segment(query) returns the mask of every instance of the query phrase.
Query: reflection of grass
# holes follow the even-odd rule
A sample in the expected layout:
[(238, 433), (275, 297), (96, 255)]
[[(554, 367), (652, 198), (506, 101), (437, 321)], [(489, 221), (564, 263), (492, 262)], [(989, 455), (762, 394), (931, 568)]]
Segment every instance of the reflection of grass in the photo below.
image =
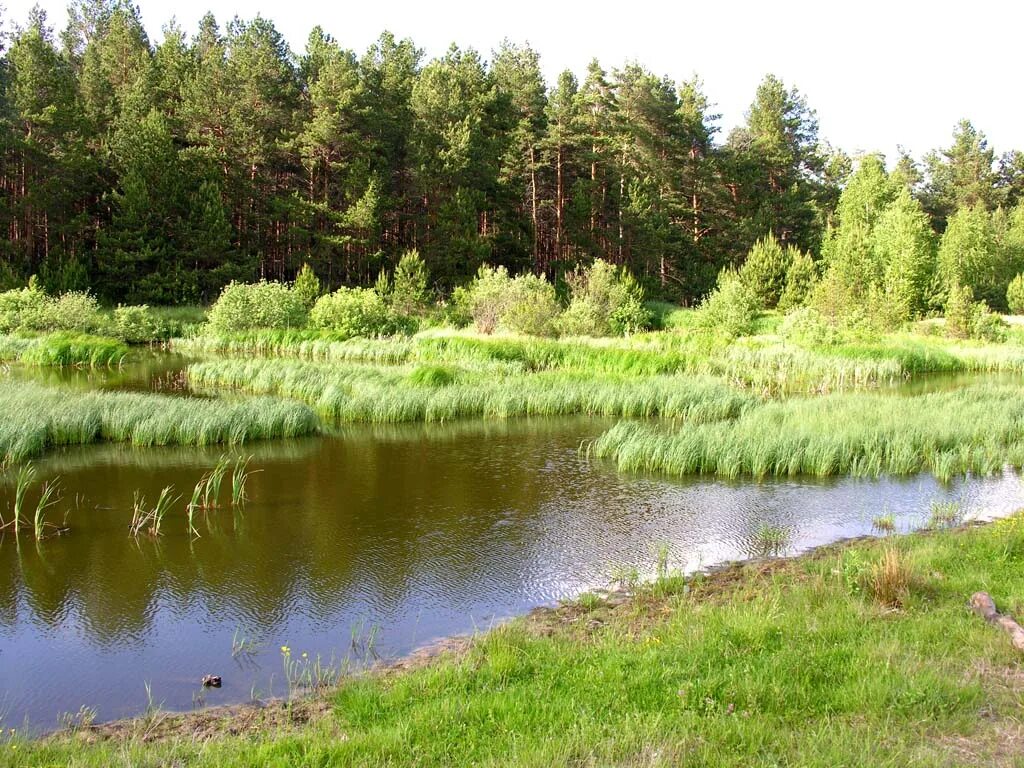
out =
[(243, 401), (227, 401), (116, 392), (83, 392), (9, 381), (0, 383), (0, 412), (5, 416), (0, 422), (0, 459), (7, 463), (39, 455), (51, 447), (104, 441), (127, 442), (142, 446), (182, 444), (187, 445), (233, 444), (262, 439), (310, 434), (318, 431), (318, 420), (310, 409), (300, 404), (269, 398), (260, 398)]
[[(991, 585), (1000, 608), (1024, 590), (1024, 570), (1010, 553), (1024, 552), (1024, 526), (1012, 521), (979, 528), (849, 544), (795, 559), (753, 564), (690, 580), (690, 590), (659, 593), (653, 585), (641, 585), (632, 598), (610, 601), (589, 597), (510, 622), (425, 662), (380, 673), (348, 676), (316, 702), (321, 714), (310, 722), (302, 700), (224, 715), (211, 730), (209, 713), (168, 718), (158, 734), (144, 721), (87, 741), (65, 734), (38, 743), (20, 739), (1, 746), (12, 765), (73, 765), (92, 768), (114, 764), (204, 766), (320, 764), (413, 766), (698, 765), (719, 768), (778, 765), (821, 766), (948, 765), (954, 749), (957, 765), (992, 765), (1018, 727), (1019, 689), (1006, 683), (1020, 660), (1004, 635), (964, 609), (965, 599), (981, 585)], [(315, 680), (300, 667), (289, 679)]]

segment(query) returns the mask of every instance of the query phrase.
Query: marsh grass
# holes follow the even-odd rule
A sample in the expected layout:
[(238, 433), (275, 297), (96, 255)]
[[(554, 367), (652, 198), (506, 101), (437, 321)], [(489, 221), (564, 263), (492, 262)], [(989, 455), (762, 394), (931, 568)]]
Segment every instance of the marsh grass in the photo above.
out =
[(928, 528), (939, 529), (953, 527), (960, 524), (964, 520), (964, 515), (961, 504), (955, 501), (941, 502), (937, 501), (933, 501), (931, 505)]
[(784, 527), (767, 523), (762, 523), (753, 530), (751, 537), (752, 546), (757, 554), (764, 557), (777, 556), (783, 554), (788, 546), (791, 537), (789, 531)]
[(162, 535), (162, 528), (164, 520), (171, 507), (181, 497), (172, 497), (174, 486), (168, 486), (163, 488), (154, 507), (148, 507), (145, 496), (136, 490), (134, 495), (133, 506), (133, 513), (129, 528), (130, 536), (137, 537), (144, 532), (154, 537)]
[(43, 538), (48, 527), (55, 527), (52, 523), (48, 523), (46, 519), (46, 514), (47, 510), (59, 501), (59, 480), (55, 480), (43, 482), (39, 500), (38, 499), (33, 517), (33, 530), (35, 538), (39, 540)]
[(671, 475), (717, 475), (731, 478), (809, 475), (819, 477), (843, 475), (876, 478), (884, 474), (898, 476), (941, 470), (943, 475), (993, 475), (1007, 466), (1020, 467), (1024, 462), (1024, 446), (1019, 439), (1020, 424), (1024, 422), (1024, 388), (1010, 385), (975, 385), (961, 390), (908, 397), (893, 397), (878, 393), (858, 393), (787, 399), (750, 408), (734, 419), (675, 428), (666, 425), (622, 422), (606, 432), (584, 451), (592, 457), (612, 459), (622, 471), (663, 473)]
[(888, 608), (903, 608), (906, 604), (916, 577), (913, 565), (907, 556), (894, 545), (886, 548), (876, 564), (871, 568), (868, 583), (869, 592), (879, 603)]
[(207, 473), (201, 481), (203, 485), (202, 500), (202, 508), (208, 510), (218, 508), (223, 480), (230, 466), (230, 460), (226, 455), (222, 455), (215, 466)]
[(547, 372), (511, 375), (466, 373), (444, 386), (423, 386), (408, 382), (408, 371), (355, 364), (325, 364), (279, 360), (228, 360), (194, 364), (188, 367), (189, 380), (195, 389), (222, 389), (295, 398), (313, 406), (318, 412), (342, 422), (388, 423), (411, 422), (442, 422), (474, 418), (502, 419), (526, 416), (556, 416), (580, 414), (647, 418), (660, 417), (695, 423), (733, 418), (761, 400), (716, 380), (698, 376), (656, 376), (642, 379), (612, 376), (597, 378), (559, 372)]
[(232, 473), (232, 506), (237, 507), (244, 505), (248, 498), (246, 488), (248, 480), (255, 471), (248, 468), (253, 458), (251, 455), (246, 457), (238, 457), (235, 461)]
[(240, 444), (256, 440), (307, 435), (319, 431), (319, 420), (307, 406), (274, 398), (258, 398), (241, 401), (180, 397), (122, 392), (91, 392), (43, 386), (23, 381), (0, 381), (0, 412), (5, 416), (0, 422), (0, 462), (8, 464), (37, 456), (56, 446), (87, 444), (102, 441), (131, 443), (138, 446)]
[(884, 514), (875, 517), (872, 521), (872, 528), (878, 531), (887, 534), (895, 532), (896, 526), (895, 517), (891, 514)]

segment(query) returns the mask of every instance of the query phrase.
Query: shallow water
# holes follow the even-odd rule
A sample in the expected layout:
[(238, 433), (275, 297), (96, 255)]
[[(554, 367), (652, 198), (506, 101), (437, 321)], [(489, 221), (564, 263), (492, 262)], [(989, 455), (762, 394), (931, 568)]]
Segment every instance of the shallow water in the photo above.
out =
[[(354, 633), (362, 645), (375, 632), (375, 652), (393, 658), (439, 637), (486, 628), (496, 621), (609, 583), (615, 571), (629, 567), (651, 576), (660, 544), (669, 547), (671, 567), (689, 570), (758, 553), (756, 530), (765, 523), (786, 528), (789, 553), (845, 537), (870, 533), (872, 518), (890, 512), (903, 532), (924, 524), (933, 500), (958, 499), (968, 514), (1002, 515), (1024, 506), (1024, 489), (1014, 474), (942, 486), (929, 477), (895, 480), (677, 481), (619, 474), (608, 464), (585, 461), (577, 451), (581, 441), (597, 437), (611, 423), (587, 418), (422, 426), (343, 428), (328, 437), (250, 446), (253, 474), (245, 510), (231, 510), (225, 481), (224, 508), (207, 514), (199, 523), (200, 539), (187, 536), (184, 507), (193, 485), (217, 460), (221, 450), (149, 449), (104, 445), (64, 450), (36, 463), (42, 480), (60, 475), (63, 498), (50, 519), (69, 513), (70, 534), (36, 543), (28, 537), (0, 541), (0, 708), (6, 726), (56, 727), (60, 713), (94, 706), (101, 720), (136, 714), (147, 707), (147, 682), (154, 702), (175, 710), (196, 706), (203, 674), (221, 674), (225, 687), (205, 692), (206, 705), (286, 693), (280, 646), (290, 646), (293, 656), (362, 660), (351, 648)], [(181, 495), (158, 539), (127, 536), (135, 490), (152, 500), (169, 484)], [(232, 639), (242, 636), (260, 645), (255, 652), (232, 656)], [(8, 510), (13, 493), (9, 476), (0, 487), (0, 509)]]

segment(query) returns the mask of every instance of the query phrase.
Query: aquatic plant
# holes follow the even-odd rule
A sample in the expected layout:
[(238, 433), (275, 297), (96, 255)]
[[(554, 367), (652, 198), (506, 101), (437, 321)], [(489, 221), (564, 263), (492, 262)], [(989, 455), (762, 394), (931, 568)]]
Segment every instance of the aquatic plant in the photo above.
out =
[(121, 392), (89, 392), (44, 386), (24, 381), (0, 381), (0, 410), (5, 416), (0, 422), (0, 462), (7, 464), (40, 455), (53, 446), (86, 444), (100, 441), (127, 442), (141, 446), (181, 444), (185, 445), (240, 444), (256, 440), (313, 434), (320, 429), (316, 414), (302, 404), (271, 398), (258, 398), (241, 401), (179, 397)]
[(956, 501), (948, 501), (944, 502), (932, 501), (928, 527), (931, 528), (946, 528), (955, 526), (962, 522), (963, 518), (963, 512), (960, 503)]
[(751, 476), (755, 477), (809, 475), (821, 477), (849, 474), (871, 477), (887, 474), (900, 476), (940, 468), (944, 474), (992, 474), (1006, 464), (1018, 467), (1024, 464), (1024, 449), (1019, 440), (1019, 426), (1024, 420), (1024, 390), (1019, 386), (984, 384), (953, 391), (898, 398), (877, 393), (840, 394), (811, 398), (795, 398), (746, 408), (738, 418), (672, 428), (665, 425), (621, 422), (584, 449), (591, 456), (614, 460), (621, 471), (660, 472), (676, 476), (705, 474), (729, 477)]
[(892, 514), (886, 514), (875, 517), (872, 521), (872, 527), (876, 530), (885, 533), (891, 533), (895, 531), (896, 527), (895, 519)]
[(752, 532), (751, 539), (752, 545), (757, 553), (762, 556), (778, 556), (785, 550), (790, 540), (790, 532), (784, 527), (767, 523), (762, 523)]
[(253, 458), (251, 455), (246, 457), (239, 457), (236, 459), (232, 473), (232, 505), (236, 507), (245, 503), (248, 499), (246, 487), (249, 478), (254, 472), (247, 469)]
[(35, 537), (38, 540), (43, 538), (48, 524), (45, 518), (46, 510), (57, 502), (59, 499), (55, 497), (59, 489), (59, 480), (48, 481), (43, 483), (39, 500), (38, 499), (33, 519), (33, 529)]
[(203, 496), (202, 505), (204, 509), (214, 509), (218, 507), (222, 483), (230, 465), (230, 461), (226, 455), (222, 455), (218, 460), (217, 464), (206, 474), (203, 481)]
[(129, 533), (136, 538), (140, 533), (145, 532), (153, 536), (161, 536), (163, 521), (170, 508), (180, 497), (171, 497), (174, 487), (168, 486), (163, 488), (154, 507), (148, 508), (145, 498), (138, 490), (134, 494), (132, 519), (129, 525)]

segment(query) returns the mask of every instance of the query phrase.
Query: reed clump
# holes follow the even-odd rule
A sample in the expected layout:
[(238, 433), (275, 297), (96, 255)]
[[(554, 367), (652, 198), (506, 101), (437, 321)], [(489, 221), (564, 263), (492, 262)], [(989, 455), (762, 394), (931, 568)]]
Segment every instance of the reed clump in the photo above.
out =
[(125, 344), (117, 339), (74, 332), (60, 332), (36, 337), (3, 337), (0, 341), (0, 360), (36, 366), (75, 367), (107, 367), (121, 365), (128, 358), (129, 350)]
[(856, 477), (903, 476), (925, 471), (945, 478), (970, 473), (989, 476), (1007, 466), (1024, 466), (1024, 447), (1019, 438), (1024, 420), (1024, 389), (1008, 385), (977, 385), (956, 391), (909, 397), (894, 397), (876, 393), (839, 394), (812, 398), (794, 398), (750, 408), (734, 419), (691, 425), (681, 429), (626, 421), (610, 429), (587, 448), (589, 455), (613, 460), (622, 471), (657, 472), (673, 475), (717, 475), (732, 478), (808, 475), (820, 477), (847, 475)]
[(0, 381), (0, 410), (5, 416), (0, 422), (0, 462), (7, 464), (40, 455), (54, 446), (75, 445), (106, 441), (130, 443), (137, 446), (240, 444), (256, 440), (310, 435), (319, 431), (319, 422), (314, 412), (302, 404), (274, 398), (234, 400), (191, 398), (121, 392), (87, 392), (49, 387), (27, 382)]
[(608, 376), (599, 378), (555, 371), (512, 375), (464, 373), (444, 386), (424, 386), (409, 380), (409, 371), (403, 368), (385, 368), (356, 364), (323, 364), (294, 361), (256, 359), (208, 362), (189, 365), (188, 374), (192, 386), (199, 389), (229, 390), (296, 398), (337, 421), (370, 423), (437, 422), (471, 418), (509, 418), (527, 416), (593, 415), (644, 418), (659, 417), (697, 423), (734, 418), (760, 402), (759, 398), (704, 376), (658, 376), (642, 378)]

